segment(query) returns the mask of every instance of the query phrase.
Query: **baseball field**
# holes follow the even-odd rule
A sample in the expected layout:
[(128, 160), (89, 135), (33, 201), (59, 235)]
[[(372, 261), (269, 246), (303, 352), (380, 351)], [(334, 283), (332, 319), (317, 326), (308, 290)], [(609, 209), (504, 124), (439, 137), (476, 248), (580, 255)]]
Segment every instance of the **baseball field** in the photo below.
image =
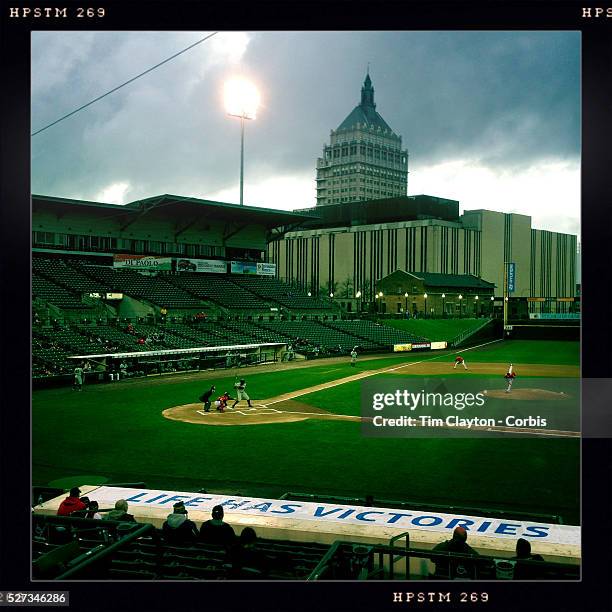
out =
[[(63, 387), (32, 392), (32, 477), (34, 486), (144, 482), (149, 488), (219, 492), (274, 498), (287, 491), (361, 497), (368, 495), (381, 499), (561, 515), (566, 523), (579, 524), (580, 440), (578, 436), (461, 438), (370, 438), (362, 436), (359, 399), (362, 381), (395, 376), (490, 376), (502, 378), (510, 362), (519, 374), (514, 387), (538, 388), (538, 379), (579, 376), (579, 342), (509, 340), (462, 351), (470, 370), (453, 369), (454, 354), (435, 351), (359, 358), (354, 368), (347, 357), (268, 365), (232, 370), (182, 373), (85, 386), (82, 392)], [(235, 411), (204, 413), (197, 398), (213, 383), (219, 395), (226, 390), (232, 394), (236, 375), (245, 378), (254, 409), (242, 402)]]

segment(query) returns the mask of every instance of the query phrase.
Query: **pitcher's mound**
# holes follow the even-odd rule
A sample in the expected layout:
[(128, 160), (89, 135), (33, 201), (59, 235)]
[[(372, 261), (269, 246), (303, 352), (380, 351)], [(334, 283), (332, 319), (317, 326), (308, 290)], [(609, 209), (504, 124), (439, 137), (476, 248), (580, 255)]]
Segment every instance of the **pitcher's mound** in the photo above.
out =
[(483, 392), (487, 397), (492, 398), (512, 400), (562, 400), (569, 399), (569, 395), (563, 392), (556, 392), (540, 389), (530, 389), (520, 388), (507, 392), (503, 389), (485, 390)]

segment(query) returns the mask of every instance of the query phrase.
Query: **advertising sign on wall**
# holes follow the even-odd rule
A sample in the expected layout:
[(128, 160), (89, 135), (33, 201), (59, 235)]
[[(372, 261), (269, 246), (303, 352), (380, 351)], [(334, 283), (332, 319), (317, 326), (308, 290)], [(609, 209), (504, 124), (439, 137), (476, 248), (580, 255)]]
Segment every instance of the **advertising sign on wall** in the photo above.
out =
[(268, 263), (257, 263), (257, 275), (276, 276), (276, 264)]
[(516, 287), (516, 263), (508, 263), (508, 275), (507, 279), (508, 283), (508, 293), (514, 292)]
[(231, 261), (230, 267), (231, 273), (236, 274), (251, 274), (256, 275), (258, 272), (257, 266), (259, 265), (255, 262), (243, 262)]
[(172, 268), (172, 258), (168, 257), (163, 257), (148, 255), (139, 255), (113, 254), (113, 268), (129, 268), (143, 270), (164, 270), (170, 271)]
[(187, 271), (205, 273), (216, 273), (225, 274), (227, 271), (227, 263), (224, 261), (218, 260), (196, 259), (182, 258), (176, 260), (176, 271)]

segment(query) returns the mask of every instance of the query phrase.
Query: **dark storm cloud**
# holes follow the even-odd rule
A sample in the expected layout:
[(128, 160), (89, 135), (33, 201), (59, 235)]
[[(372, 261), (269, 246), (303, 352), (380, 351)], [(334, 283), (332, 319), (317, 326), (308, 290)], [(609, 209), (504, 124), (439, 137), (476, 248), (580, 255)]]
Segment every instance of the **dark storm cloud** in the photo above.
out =
[[(262, 88), (263, 104), (256, 121), (247, 125), (246, 150), (250, 181), (279, 176), (315, 174), (315, 165), (332, 128), (336, 128), (357, 103), (368, 61), (376, 93), (377, 110), (402, 138), (410, 154), (413, 168), (453, 159), (467, 159), (504, 171), (525, 168), (548, 159), (577, 159), (579, 155), (579, 33), (553, 32), (262, 33), (248, 33), (250, 41), (239, 63), (232, 63), (220, 47), (230, 34), (221, 34), (80, 113), (32, 139), (32, 187), (34, 192), (92, 198), (111, 183), (126, 181), (131, 185), (129, 199), (167, 192), (201, 196), (232, 187), (237, 182), (239, 123), (224, 115), (221, 92), (223, 81), (233, 73), (246, 73)], [(203, 33), (33, 32), (32, 128), (37, 129), (203, 37)]]

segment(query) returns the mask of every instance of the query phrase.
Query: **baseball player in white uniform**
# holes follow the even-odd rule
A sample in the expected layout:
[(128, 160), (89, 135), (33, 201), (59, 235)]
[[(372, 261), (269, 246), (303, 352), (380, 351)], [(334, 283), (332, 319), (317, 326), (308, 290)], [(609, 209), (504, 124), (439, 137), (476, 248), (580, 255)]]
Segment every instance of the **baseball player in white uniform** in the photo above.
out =
[(246, 384), (245, 379), (240, 379), (239, 381), (235, 382), (234, 387), (236, 390), (237, 398), (232, 406), (232, 410), (241, 400), (246, 400), (249, 407), (252, 407), (251, 403), (250, 398), (246, 392)]
[(84, 375), (84, 370), (81, 363), (74, 368), (74, 378), (73, 389), (77, 389), (82, 392), (83, 379)]
[(355, 368), (357, 355), (356, 347), (354, 347), (351, 352), (350, 354), (351, 358), (351, 366)]

